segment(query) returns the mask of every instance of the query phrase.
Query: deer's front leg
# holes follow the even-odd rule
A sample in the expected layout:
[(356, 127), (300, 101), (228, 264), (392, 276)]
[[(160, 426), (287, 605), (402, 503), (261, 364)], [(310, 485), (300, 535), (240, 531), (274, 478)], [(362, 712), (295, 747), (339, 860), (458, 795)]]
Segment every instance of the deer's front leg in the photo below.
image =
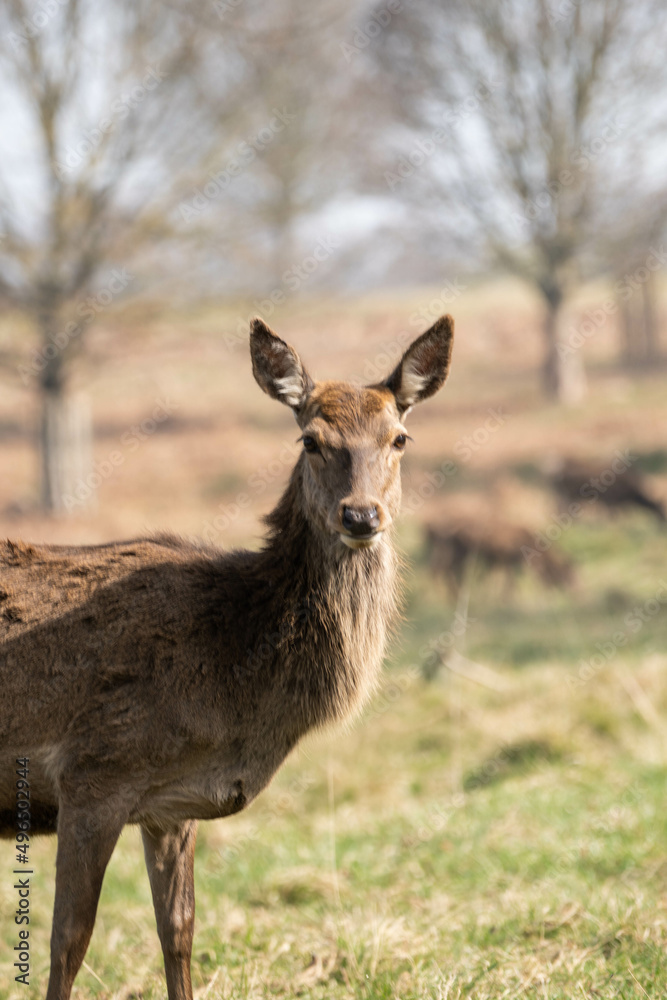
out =
[(194, 855), (197, 827), (197, 821), (186, 821), (171, 831), (160, 831), (153, 828), (142, 827), (145, 858), (150, 881), (159, 937), (163, 952), (169, 1000), (192, 1000), (191, 973), (190, 969), (195, 917), (194, 874)]
[(106, 867), (127, 817), (123, 809), (111, 810), (108, 803), (97, 811), (93, 804), (84, 809), (61, 803), (59, 809), (55, 899), (51, 943), (51, 967), (46, 1000), (68, 1000), (74, 980), (84, 958), (94, 926), (99, 896)]

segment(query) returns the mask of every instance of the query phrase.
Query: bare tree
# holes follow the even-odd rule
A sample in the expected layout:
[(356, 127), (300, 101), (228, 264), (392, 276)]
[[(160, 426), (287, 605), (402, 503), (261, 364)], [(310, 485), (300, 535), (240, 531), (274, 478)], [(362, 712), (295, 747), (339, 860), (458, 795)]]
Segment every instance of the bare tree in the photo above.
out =
[(182, 219), (194, 236), (199, 231), (199, 250), (208, 257), (228, 254), (227, 227), (219, 223), (233, 215), (234, 260), (236, 288), (251, 285), (254, 292), (280, 291), (285, 274), (308, 249), (318, 213), (339, 194), (354, 185), (349, 154), (352, 123), (358, 119), (354, 106), (352, 80), (340, 51), (359, 0), (324, 0), (316, 6), (306, 0), (285, 0), (236, 5), (235, 0), (217, 0), (216, 9), (224, 24), (231, 10), (235, 10), (234, 30), (242, 33), (249, 66), (248, 90), (253, 94), (253, 105), (247, 116), (245, 146), (239, 158), (252, 161), (252, 167), (231, 177), (229, 168), (239, 156), (238, 148), (212, 150), (210, 162), (202, 166), (201, 177), (221, 175), (220, 189), (200, 211), (185, 206)]
[(0, 295), (30, 315), (39, 334), (39, 346), (29, 361), (24, 355), (13, 360), (24, 382), (38, 386), (41, 396), (42, 501), (47, 510), (60, 511), (79, 467), (71, 456), (81, 432), (68, 400), (67, 384), (73, 358), (81, 351), (88, 325), (113, 298), (126, 293), (157, 244), (169, 244), (176, 205), (189, 190), (198, 168), (227, 135), (238, 134), (251, 101), (244, 87), (250, 75), (237, 38), (212, 15), (210, 4), (165, 4), (156, 0), (114, 0), (100, 7), (89, 0), (52, 0), (35, 8), (24, 0), (7, 0), (0, 14), (0, 65), (7, 76), (0, 158)]
[[(374, 80), (376, 98), (391, 93), (390, 158), (385, 158), (384, 179), (390, 190), (410, 200), (416, 214), (426, 205), (434, 232), (453, 250), (521, 277), (538, 291), (544, 303), (544, 388), (548, 395), (563, 400), (576, 398), (582, 390), (580, 353), (561, 349), (559, 315), (562, 303), (582, 274), (599, 267), (597, 231), (605, 220), (609, 232), (609, 196), (614, 175), (630, 176), (640, 147), (655, 152), (665, 137), (667, 64), (664, 59), (667, 25), (657, 0), (630, 5), (620, 0), (533, 0), (419, 0), (402, 6), (376, 40), (374, 55), (382, 71)], [(632, 214), (643, 193), (641, 175), (625, 189), (624, 214)]]

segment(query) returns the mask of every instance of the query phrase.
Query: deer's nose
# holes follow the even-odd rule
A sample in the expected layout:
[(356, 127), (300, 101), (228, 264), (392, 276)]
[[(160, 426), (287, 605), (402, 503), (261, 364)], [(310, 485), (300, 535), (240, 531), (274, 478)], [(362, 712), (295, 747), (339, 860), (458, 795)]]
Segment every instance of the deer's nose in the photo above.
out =
[(354, 536), (364, 536), (375, 533), (380, 525), (380, 519), (376, 507), (356, 508), (345, 506), (342, 513), (342, 525), (344, 529)]

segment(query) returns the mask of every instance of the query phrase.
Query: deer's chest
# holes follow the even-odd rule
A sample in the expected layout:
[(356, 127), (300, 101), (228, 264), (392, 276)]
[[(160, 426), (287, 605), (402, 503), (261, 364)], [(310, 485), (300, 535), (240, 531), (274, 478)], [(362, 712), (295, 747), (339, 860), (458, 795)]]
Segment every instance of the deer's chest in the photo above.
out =
[(193, 764), (171, 766), (165, 773), (155, 775), (136, 806), (130, 818), (131, 822), (148, 822), (161, 826), (188, 819), (210, 819), (221, 818), (241, 811), (254, 799), (270, 780), (282, 761), (273, 755), (250, 763), (232, 759), (225, 749)]

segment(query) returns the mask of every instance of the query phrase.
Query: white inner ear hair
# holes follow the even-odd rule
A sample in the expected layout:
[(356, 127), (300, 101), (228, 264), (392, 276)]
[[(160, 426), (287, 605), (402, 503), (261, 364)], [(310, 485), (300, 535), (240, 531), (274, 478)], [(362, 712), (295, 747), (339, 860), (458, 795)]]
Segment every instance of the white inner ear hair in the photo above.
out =
[(414, 366), (414, 361), (408, 360), (404, 366), (401, 375), (400, 397), (403, 404), (407, 406), (412, 406), (417, 402), (421, 393), (426, 387), (429, 381), (429, 377), (419, 373)]
[(293, 374), (280, 378), (276, 378), (274, 382), (276, 388), (279, 394), (283, 397), (286, 404), (295, 407), (301, 404), (303, 396), (303, 381), (300, 374)]

